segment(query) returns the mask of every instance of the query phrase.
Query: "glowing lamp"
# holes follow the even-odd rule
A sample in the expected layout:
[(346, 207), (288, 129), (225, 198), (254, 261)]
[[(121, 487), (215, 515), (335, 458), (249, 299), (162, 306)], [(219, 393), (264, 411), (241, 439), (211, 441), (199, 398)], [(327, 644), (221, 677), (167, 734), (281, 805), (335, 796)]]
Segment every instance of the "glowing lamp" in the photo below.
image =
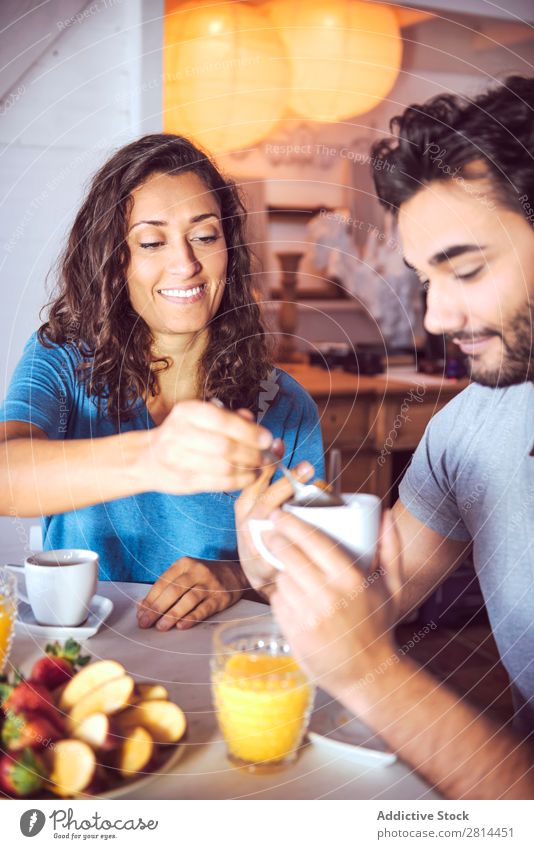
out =
[(165, 6), (164, 37), (164, 130), (190, 137), (210, 151), (221, 152), (251, 146), (269, 134), (287, 109), (290, 68), (283, 41), (270, 20), (258, 9), (240, 2), (223, 3), (205, 2), (179, 2), (167, 0)]
[(264, 7), (283, 37), (292, 67), (290, 104), (294, 112), (310, 120), (332, 122), (346, 119), (369, 111), (391, 91), (401, 67), (402, 43), (397, 17), (392, 9), (369, 2), (355, 2), (348, 0), (272, 0)]

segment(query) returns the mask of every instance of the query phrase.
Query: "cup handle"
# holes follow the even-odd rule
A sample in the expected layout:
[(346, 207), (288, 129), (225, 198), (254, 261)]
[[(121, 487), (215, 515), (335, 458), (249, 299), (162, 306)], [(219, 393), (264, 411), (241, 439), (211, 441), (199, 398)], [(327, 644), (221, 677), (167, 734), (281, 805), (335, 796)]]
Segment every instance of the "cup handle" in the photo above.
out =
[(274, 556), (264, 543), (262, 535), (265, 531), (270, 531), (274, 530), (274, 525), (272, 521), (267, 519), (251, 519), (249, 522), (249, 529), (251, 537), (256, 549), (263, 559), (279, 571), (285, 571), (284, 564)]
[(5, 564), (6, 568), (12, 572), (17, 576), (17, 593), (18, 597), (28, 604), (30, 604), (29, 599), (25, 590), (21, 589), (21, 585), (19, 577), (24, 575), (24, 565)]

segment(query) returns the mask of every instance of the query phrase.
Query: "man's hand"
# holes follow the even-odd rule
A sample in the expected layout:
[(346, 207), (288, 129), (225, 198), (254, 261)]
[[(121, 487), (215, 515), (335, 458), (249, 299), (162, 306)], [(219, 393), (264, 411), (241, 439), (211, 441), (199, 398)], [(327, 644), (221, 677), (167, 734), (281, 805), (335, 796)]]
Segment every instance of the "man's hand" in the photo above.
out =
[(411, 767), (419, 772), (446, 797), (452, 799), (533, 799), (534, 781), (532, 776), (533, 750), (530, 742), (523, 742), (435, 679), (408, 656), (396, 653), (391, 628), (395, 612), (393, 599), (400, 597), (400, 543), (397, 529), (387, 512), (382, 528), (381, 560), (389, 566), (366, 575), (326, 536), (287, 513), (275, 518), (276, 531), (266, 537), (267, 546), (286, 564), (286, 571), (277, 576), (277, 588), (271, 598), (273, 611), (291, 645), (293, 652), (314, 680), (372, 728)]
[[(370, 674), (382, 670), (389, 660), (394, 664), (395, 648), (391, 632), (394, 616), (391, 587), (382, 568), (366, 574), (354, 563), (351, 557), (328, 536), (293, 516), (280, 511), (273, 516), (275, 531), (264, 536), (268, 547), (285, 565), (287, 571), (277, 574), (275, 591), (271, 596), (273, 612), (290, 643), (294, 654), (316, 683), (341, 700)], [(398, 539), (390, 518), (386, 513), (382, 529), (382, 551), (389, 564), (388, 577), (394, 584), (394, 571), (398, 566)]]
[[(252, 541), (248, 527), (248, 522), (251, 518), (260, 519), (266, 518), (292, 496), (291, 484), (284, 478), (269, 486), (276, 467), (272, 465), (263, 470), (257, 480), (245, 489), (235, 503), (235, 510), (238, 550), (241, 565), (251, 586), (257, 591), (268, 597), (274, 589), (276, 570), (261, 558)], [(314, 469), (310, 463), (303, 461), (292, 471), (301, 482), (307, 482), (313, 477)]]
[(182, 557), (174, 563), (158, 578), (145, 598), (139, 602), (137, 613), (138, 624), (142, 629), (155, 625), (158, 630), (166, 631), (174, 627), (181, 630), (188, 629), (217, 612), (221, 611), (237, 602), (248, 585), (245, 577), (238, 564), (208, 561), (200, 561), (187, 557)]

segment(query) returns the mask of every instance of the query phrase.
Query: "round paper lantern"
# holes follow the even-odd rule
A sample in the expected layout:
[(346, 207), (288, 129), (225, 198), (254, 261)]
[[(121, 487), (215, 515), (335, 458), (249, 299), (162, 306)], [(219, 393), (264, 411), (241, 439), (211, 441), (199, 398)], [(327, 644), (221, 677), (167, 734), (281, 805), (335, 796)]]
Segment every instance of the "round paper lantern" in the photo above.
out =
[(166, 131), (191, 137), (210, 151), (219, 152), (251, 146), (269, 133), (286, 111), (289, 97), (288, 86), (290, 67), (283, 41), (270, 20), (255, 8), (239, 2), (215, 3), (211, 1), (180, 3), (167, 1), (164, 27), (164, 127)]
[(402, 55), (402, 40), (396, 16), (392, 9), (369, 2), (353, 2), (349, 0), (272, 0), (265, 8), (283, 36), (292, 66), (292, 91), (290, 103), (294, 111), (310, 120), (329, 122), (345, 119), (367, 112), (389, 93), (399, 73)]

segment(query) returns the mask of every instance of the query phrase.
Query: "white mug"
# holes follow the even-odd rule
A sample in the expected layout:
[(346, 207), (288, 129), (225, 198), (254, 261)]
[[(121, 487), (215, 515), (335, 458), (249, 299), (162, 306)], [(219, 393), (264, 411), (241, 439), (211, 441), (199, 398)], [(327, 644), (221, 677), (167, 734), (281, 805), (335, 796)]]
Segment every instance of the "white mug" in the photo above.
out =
[[(381, 506), (380, 499), (373, 494), (342, 494), (346, 505), (337, 507), (301, 507), (285, 504), (283, 509), (324, 532), (342, 545), (357, 561), (363, 569), (369, 569), (373, 564), (380, 526)], [(264, 560), (280, 571), (284, 571), (284, 564), (266, 547), (262, 536), (264, 532), (274, 530), (274, 523), (268, 519), (249, 519), (249, 528), (252, 539), (257, 550)]]
[(26, 594), (19, 586), (18, 595), (30, 605), (36, 621), (42, 625), (73, 627), (83, 624), (89, 613), (89, 606), (97, 587), (99, 564), (99, 555), (94, 551), (78, 549), (63, 549), (34, 553), (25, 560), (24, 567), (11, 565), (7, 567), (15, 572), (24, 574), (26, 589)]

